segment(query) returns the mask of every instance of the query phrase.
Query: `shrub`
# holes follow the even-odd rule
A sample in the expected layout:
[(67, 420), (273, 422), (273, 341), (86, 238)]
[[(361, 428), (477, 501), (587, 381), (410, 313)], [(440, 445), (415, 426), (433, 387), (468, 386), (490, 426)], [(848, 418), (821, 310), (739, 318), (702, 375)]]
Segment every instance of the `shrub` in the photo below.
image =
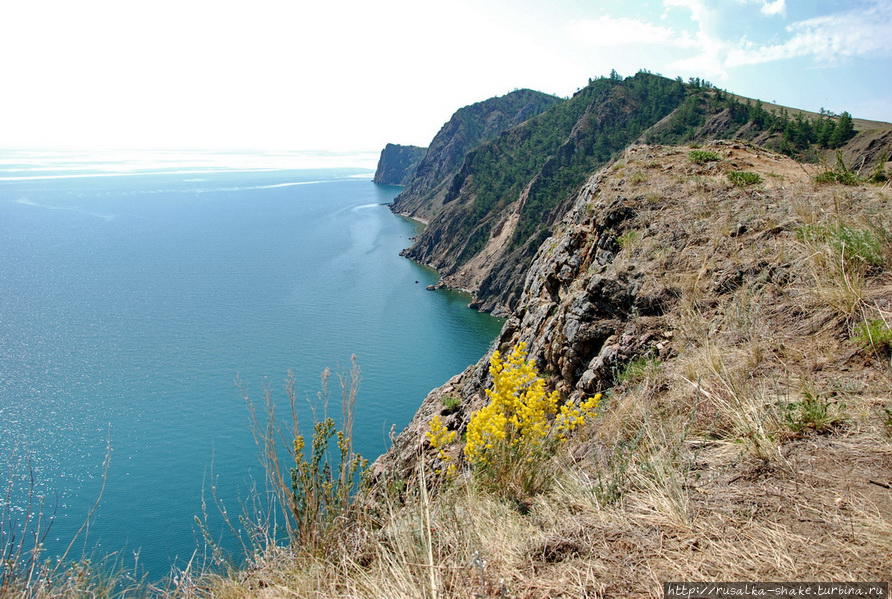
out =
[(818, 174), (815, 178), (815, 182), (821, 184), (826, 184), (837, 183), (845, 185), (856, 185), (861, 182), (854, 172), (847, 170), (843, 171), (835, 170), (829, 170)]
[(882, 406), (882, 412), (883, 412), (881, 417), (883, 426), (885, 429), (888, 437), (892, 438), (892, 408), (886, 406)]
[(889, 180), (889, 177), (885, 170), (880, 168), (874, 170), (868, 178), (868, 182), (876, 184), (880, 184), (884, 183)]
[(478, 479), (486, 486), (509, 495), (530, 495), (543, 489), (549, 474), (541, 462), (552, 454), (557, 444), (566, 441), (569, 435), (590, 418), (594, 417), (601, 398), (600, 393), (577, 405), (566, 403), (560, 406), (558, 392), (546, 393), (544, 380), (539, 376), (533, 361), (527, 360), (526, 345), (520, 342), (504, 359), (499, 352), (494, 352), (490, 361), (490, 373), (493, 379), (493, 388), (485, 390), (490, 403), (473, 414), (468, 425), (464, 453), (466, 459), (473, 468)]
[(445, 448), (454, 442), (457, 436), (457, 432), (453, 430), (448, 430), (442, 422), (439, 415), (435, 415), (431, 421), (429, 430), (425, 436), (431, 448), (437, 450), (437, 458), (440, 462), (442, 466), (435, 469), (435, 474), (446, 474), (448, 477), (456, 473), (456, 467), (450, 455), (446, 452)]
[(629, 230), (624, 233), (616, 238), (616, 240), (621, 249), (626, 249), (629, 247), (638, 239), (639, 235), (638, 231), (634, 230)]
[(869, 319), (861, 322), (857, 324), (852, 338), (857, 341), (866, 348), (872, 349), (875, 351), (887, 351), (892, 349), (892, 330), (883, 319)]
[[(366, 469), (368, 461), (352, 451), (351, 439), (344, 430), (338, 430), (331, 417), (315, 422), (308, 460), (304, 450), (304, 438), (298, 434), (293, 441), (294, 465), (290, 470), (292, 499), (291, 508), (296, 525), (296, 540), (303, 549), (320, 551), (332, 541), (340, 521), (351, 507), (352, 494), (358, 478)], [(330, 441), (336, 439), (336, 457), (333, 464), (330, 459)]]
[(703, 150), (693, 150), (689, 152), (689, 159), (696, 164), (702, 164), (713, 161), (720, 161), (721, 159), (719, 155), (711, 151)]
[(861, 180), (856, 173), (847, 167), (842, 157), (841, 152), (837, 151), (836, 159), (837, 163), (835, 168), (826, 170), (815, 177), (816, 183), (824, 184), (835, 183), (846, 185), (855, 185), (860, 184)]
[(457, 411), (457, 410), (461, 404), (461, 399), (458, 397), (450, 395), (442, 397), (442, 403), (445, 413), (451, 413)]
[(657, 358), (649, 356), (643, 356), (627, 363), (623, 370), (617, 375), (617, 383), (635, 382), (643, 378), (649, 369), (658, 367), (661, 361)]
[(745, 171), (730, 171), (727, 175), (730, 182), (736, 186), (744, 186), (757, 184), (762, 182), (762, 178), (756, 173)]
[(880, 235), (873, 231), (840, 224), (835, 226), (817, 225), (807, 225), (800, 227), (797, 231), (797, 237), (802, 241), (811, 243), (820, 242), (827, 243), (838, 253), (844, 256), (847, 261), (856, 260), (870, 266), (882, 266), (885, 261), (883, 240)]
[(885, 166), (889, 159), (889, 153), (887, 152), (880, 156), (867, 179), (868, 182), (878, 184), (882, 184), (889, 180), (889, 176), (886, 171)]
[(820, 433), (829, 431), (842, 422), (842, 418), (838, 413), (838, 408), (827, 399), (809, 391), (803, 391), (803, 400), (785, 405), (784, 419), (787, 426), (795, 433), (800, 433), (810, 430)]
[(636, 184), (643, 183), (647, 181), (647, 176), (641, 171), (637, 171), (630, 175), (628, 180), (632, 184)]
[[(281, 523), (287, 531), (294, 549), (320, 556), (338, 542), (353, 510), (356, 491), (368, 465), (367, 460), (353, 450), (352, 439), (353, 413), (358, 390), (359, 369), (354, 355), (350, 375), (338, 377), (341, 394), (342, 421), (340, 430), (330, 416), (314, 421), (312, 437), (308, 442), (300, 432), (296, 406), (297, 397), (294, 375), (289, 372), (286, 389), (291, 416), (291, 443), (288, 449), (292, 462), (287, 470), (280, 462), (279, 440), (283, 432), (276, 418), (275, 402), (268, 390), (264, 395), (265, 420), (258, 417), (256, 406), (247, 394), (242, 394), (248, 407), (253, 435), (260, 451), (260, 456), (274, 504), (281, 516)], [(322, 377), (322, 390), (318, 396), (327, 412), (329, 372), (326, 368)], [(205, 525), (201, 531), (211, 546), (216, 548)]]

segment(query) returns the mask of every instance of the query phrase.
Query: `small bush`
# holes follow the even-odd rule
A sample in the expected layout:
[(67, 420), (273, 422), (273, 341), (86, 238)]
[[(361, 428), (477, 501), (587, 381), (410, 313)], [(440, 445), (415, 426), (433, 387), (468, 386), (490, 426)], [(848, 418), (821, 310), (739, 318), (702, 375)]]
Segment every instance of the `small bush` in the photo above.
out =
[(870, 230), (857, 228), (846, 225), (829, 226), (823, 225), (806, 225), (797, 229), (797, 236), (800, 240), (813, 244), (817, 242), (828, 243), (837, 252), (843, 255), (849, 261), (856, 260), (871, 266), (882, 266), (885, 262), (884, 242), (879, 234)]
[(647, 181), (647, 176), (641, 171), (637, 171), (629, 176), (629, 183), (634, 184), (638, 184), (643, 183)]
[(740, 186), (740, 187), (762, 183), (762, 178), (756, 173), (744, 171), (730, 171), (727, 176), (730, 182), (736, 186)]
[(885, 164), (888, 160), (890, 154), (886, 153), (878, 160), (870, 175), (868, 176), (867, 181), (876, 184), (881, 184), (888, 181), (889, 177), (885, 169)]
[(828, 184), (837, 183), (845, 185), (856, 185), (861, 182), (855, 173), (851, 171), (828, 170), (821, 173), (815, 177), (815, 182), (821, 184)]
[(887, 351), (892, 350), (892, 329), (881, 319), (871, 319), (860, 322), (856, 326), (852, 338), (866, 348), (876, 351)]
[(453, 476), (456, 472), (456, 467), (452, 457), (447, 452), (445, 448), (453, 443), (457, 437), (457, 431), (447, 429), (440, 419), (439, 415), (435, 415), (431, 421), (429, 430), (425, 436), (431, 448), (437, 450), (437, 458), (440, 464), (435, 470), (435, 474), (444, 474), (448, 476)]
[(798, 434), (811, 430), (820, 433), (828, 432), (841, 423), (843, 419), (838, 413), (839, 408), (827, 399), (809, 391), (803, 391), (803, 400), (785, 405), (784, 420), (789, 429)]
[(654, 369), (660, 365), (660, 360), (654, 357), (648, 356), (643, 356), (631, 361), (627, 363), (623, 370), (618, 374), (617, 379), (618, 383), (634, 383), (641, 379), (647, 374), (648, 370)]
[(721, 160), (720, 156), (714, 152), (705, 150), (691, 150), (688, 155), (691, 161), (697, 164), (703, 164), (709, 162)]
[(886, 170), (877, 170), (872, 173), (868, 179), (868, 182), (876, 184), (880, 184), (884, 183), (889, 180), (889, 177), (885, 171)]
[(882, 423), (885, 429), (888, 437), (892, 438), (892, 408), (886, 406), (882, 406)]
[(581, 425), (595, 416), (601, 397), (597, 394), (578, 405), (567, 403), (560, 406), (558, 392), (545, 392), (545, 382), (539, 375), (532, 360), (528, 360), (524, 343), (520, 343), (503, 359), (500, 352), (494, 352), (490, 361), (490, 373), (493, 379), (493, 388), (485, 390), (490, 403), (473, 414), (468, 425), (464, 450), (465, 458), (474, 469), (475, 478), (487, 488), (501, 494), (518, 499), (543, 491), (549, 480), (548, 468), (542, 464), (567, 437)]
[(841, 152), (838, 151), (836, 156), (837, 164), (834, 169), (830, 169), (821, 173), (815, 177), (816, 183), (823, 184), (837, 183), (845, 185), (856, 185), (862, 182), (855, 172), (848, 168), (843, 159)]
[(616, 238), (616, 240), (621, 249), (626, 249), (632, 245), (639, 238), (639, 233), (635, 230), (629, 230), (624, 233)]
[(442, 397), (442, 403), (445, 413), (452, 413), (457, 411), (461, 404), (461, 399), (458, 397), (450, 395)]
[[(339, 429), (333, 418), (314, 419), (312, 435), (308, 438), (301, 434), (296, 408), (297, 395), (294, 375), (289, 372), (286, 384), (286, 392), (291, 415), (290, 467), (286, 469), (279, 459), (286, 452), (279, 447), (279, 440), (284, 432), (277, 421), (275, 403), (269, 390), (264, 395), (265, 421), (257, 415), (257, 407), (247, 394), (242, 394), (248, 407), (253, 435), (260, 451), (260, 456), (274, 504), (281, 516), (280, 522), (288, 533), (293, 547), (309, 554), (322, 555), (340, 541), (343, 529), (355, 507), (356, 492), (367, 470), (368, 462), (353, 449), (352, 436), (354, 407), (358, 391), (359, 368), (354, 355), (350, 375), (338, 377), (341, 394), (342, 421)], [(327, 412), (329, 372), (326, 368), (322, 376), (322, 390), (319, 394), (323, 409)], [(199, 522), (201, 532), (211, 547), (220, 550), (209, 534), (206, 521)], [(236, 523), (227, 521), (234, 531)], [(263, 527), (262, 522), (251, 525)]]

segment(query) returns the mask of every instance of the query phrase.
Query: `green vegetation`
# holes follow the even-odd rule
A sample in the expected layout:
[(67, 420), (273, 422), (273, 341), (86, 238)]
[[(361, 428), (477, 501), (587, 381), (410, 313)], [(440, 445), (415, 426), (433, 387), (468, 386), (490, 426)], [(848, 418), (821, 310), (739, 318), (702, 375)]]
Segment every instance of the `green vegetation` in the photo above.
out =
[(634, 230), (629, 230), (620, 235), (616, 239), (617, 243), (621, 249), (626, 249), (631, 246), (634, 242), (638, 240), (639, 236), (638, 231)]
[(458, 397), (450, 395), (442, 397), (442, 403), (444, 410), (451, 413), (457, 410), (461, 404), (461, 399)]
[(886, 434), (892, 439), (892, 408), (886, 406), (882, 406), (882, 420), (883, 426), (886, 430)]
[(552, 212), (564, 203), (596, 168), (606, 163), (648, 128), (671, 112), (684, 97), (684, 87), (674, 81), (644, 72), (620, 81), (617, 77), (595, 81), (578, 95), (585, 102), (586, 111), (565, 135), (572, 133), (557, 146), (531, 185), (529, 196), (521, 211), (521, 216), (511, 244), (516, 247), (535, 237), (542, 227), (552, 219)]
[(427, 148), (391, 144), (387, 144), (381, 153), (373, 181), (380, 184), (403, 185), (413, 174), (415, 168), (425, 155)]
[(651, 371), (660, 366), (660, 360), (652, 356), (642, 356), (627, 363), (621, 372), (617, 376), (617, 381), (619, 384), (628, 383), (634, 383), (642, 379)]
[(879, 352), (892, 350), (892, 330), (884, 320), (878, 318), (876, 319), (870, 319), (859, 322), (856, 326), (852, 338), (864, 347)]
[(788, 428), (795, 433), (802, 433), (810, 430), (819, 433), (827, 432), (842, 423), (843, 419), (840, 414), (841, 408), (835, 404), (831, 403), (829, 399), (811, 391), (803, 391), (803, 400), (786, 404), (784, 411), (784, 421)]
[[(367, 461), (352, 451), (352, 443), (348, 432), (336, 429), (334, 420), (330, 417), (315, 423), (308, 460), (304, 452), (304, 438), (298, 434), (294, 441), (294, 465), (291, 469), (291, 495), (289, 503), (294, 525), (292, 532), (300, 546), (307, 550), (321, 552), (331, 543), (343, 516), (350, 509), (352, 496), (358, 476), (367, 468)], [(330, 451), (330, 444), (334, 438), (337, 452)]]
[(885, 166), (888, 156), (884, 155), (879, 158), (868, 176), (862, 177), (857, 173), (846, 165), (840, 152), (837, 152), (836, 161), (836, 166), (828, 169), (822, 172), (815, 177), (815, 182), (821, 184), (830, 184), (837, 183), (845, 185), (857, 185), (865, 183), (882, 184), (888, 181), (888, 176), (885, 170)]
[(827, 170), (817, 175), (815, 178), (816, 183), (824, 184), (837, 183), (845, 185), (856, 185), (860, 183), (860, 181), (853, 171), (845, 170)]
[[(554, 106), (525, 123), (468, 153), (461, 171), (455, 179), (444, 201), (448, 203), (468, 193), (474, 198), (467, 210), (455, 216), (459, 224), (453, 244), (465, 239), (457, 258), (458, 265), (466, 263), (486, 245), (500, 210), (517, 199), (528, 184), (529, 192), (510, 243), (512, 249), (540, 240), (557, 211), (595, 169), (608, 161), (644, 131), (671, 113), (672, 117), (647, 137), (650, 143), (676, 144), (694, 139), (708, 116), (725, 112), (731, 121), (716, 136), (751, 138), (763, 131), (781, 134), (774, 148), (790, 155), (803, 155), (812, 147), (839, 147), (854, 134), (852, 119), (848, 113), (837, 116), (825, 111), (818, 117), (807, 119), (800, 114), (792, 117), (784, 110), (771, 112), (759, 102), (749, 104), (701, 79), (671, 80), (645, 72), (623, 79), (616, 75), (594, 80), (568, 100)], [(715, 152), (695, 150), (689, 155), (698, 164), (721, 159)], [(752, 175), (730, 175), (736, 185), (753, 185)], [(644, 174), (632, 174), (629, 180), (634, 183), (644, 181)]]
[(756, 173), (745, 171), (732, 171), (727, 174), (727, 176), (730, 182), (736, 186), (747, 186), (761, 183), (762, 179), (760, 175)]
[(804, 225), (797, 230), (797, 237), (802, 241), (813, 244), (819, 242), (828, 244), (837, 254), (841, 255), (848, 261), (857, 261), (869, 266), (880, 267), (884, 265), (886, 260), (886, 243), (884, 231), (855, 228), (848, 225), (838, 224), (833, 226), (823, 225)]
[[(292, 419), (289, 434), (293, 441), (286, 451), (293, 463), (286, 469), (280, 462), (280, 456), (285, 452), (278, 444), (283, 432), (276, 418), (275, 402), (268, 391), (264, 396), (265, 421), (259, 420), (255, 405), (248, 396), (244, 395), (251, 419), (253, 436), (258, 447), (273, 502), (272, 508), (278, 508), (280, 520), (293, 545), (310, 554), (321, 555), (338, 542), (354, 506), (356, 491), (368, 465), (366, 460), (353, 451), (352, 434), (354, 407), (358, 391), (359, 369), (354, 356), (352, 369), (348, 377), (338, 377), (341, 394), (342, 423), (339, 430), (331, 417), (315, 420), (309, 447), (300, 431), (296, 408), (297, 398), (294, 375), (290, 373), (285, 387)], [(217, 563), (224, 563), (219, 547), (211, 537), (207, 523), (200, 523), (207, 545), (213, 549)], [(319, 394), (323, 409), (327, 408), (329, 371), (325, 370), (322, 379), (322, 390)], [(256, 544), (257, 540), (252, 537), (246, 547)], [(227, 522), (232, 530), (237, 530), (233, 523)]]
[(840, 152), (836, 153), (836, 164), (835, 168), (826, 170), (815, 177), (816, 183), (822, 184), (837, 183), (847, 185), (856, 185), (862, 182), (855, 172), (847, 167)]
[(695, 150), (689, 151), (689, 159), (696, 164), (703, 164), (708, 162), (721, 160), (720, 156), (712, 151), (700, 150)]
[(702, 80), (691, 80), (686, 86), (686, 98), (669, 120), (656, 131), (648, 136), (648, 143), (681, 144), (695, 139), (709, 116), (722, 114), (726, 116), (726, 124), (716, 136), (722, 138), (734, 138), (751, 139), (763, 132), (777, 134), (779, 139), (767, 142), (768, 146), (787, 155), (805, 157), (811, 148), (838, 148), (855, 135), (853, 120), (848, 112), (837, 115), (823, 109), (817, 117), (808, 118), (799, 113), (792, 117), (786, 109), (772, 110), (766, 109), (761, 101), (743, 100)]
[(889, 177), (885, 169), (885, 164), (889, 159), (888, 153), (880, 157), (874, 167), (867, 179), (868, 182), (876, 184), (882, 184), (889, 180)]
[(464, 263), (480, 251), (488, 239), (492, 224), (489, 219), (518, 197), (526, 186), (532, 184), (511, 243), (513, 248), (538, 238), (549, 222), (553, 213), (597, 167), (605, 163), (647, 128), (673, 110), (684, 97), (684, 84), (643, 72), (624, 80), (615, 76), (594, 80), (570, 99), (553, 107), (468, 154), (462, 169), (445, 199), (446, 204), (456, 200), (462, 191), (464, 182), (470, 179), (474, 201), (459, 218), (461, 222), (458, 239), (468, 239), (457, 262)]
[(647, 181), (647, 176), (641, 171), (636, 171), (629, 176), (629, 182), (632, 184), (638, 184), (643, 183)]
[(498, 97), (486, 100), (461, 108), (454, 113), (455, 124), (461, 127), (463, 133), (462, 140), (468, 150), (479, 144), (495, 137), (506, 129), (516, 125), (526, 118), (542, 112), (552, 105), (562, 102), (560, 98), (529, 89), (520, 89)]

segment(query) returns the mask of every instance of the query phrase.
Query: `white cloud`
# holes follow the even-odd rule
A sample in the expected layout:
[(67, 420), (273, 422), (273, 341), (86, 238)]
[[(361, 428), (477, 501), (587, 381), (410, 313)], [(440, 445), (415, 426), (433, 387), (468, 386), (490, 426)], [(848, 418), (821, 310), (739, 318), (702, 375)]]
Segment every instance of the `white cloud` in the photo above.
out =
[(786, 10), (785, 0), (762, 0), (761, 5), (760, 12), (767, 16), (781, 15), (785, 14)]
[(729, 50), (725, 63), (730, 67), (758, 64), (799, 57), (811, 57), (821, 63), (831, 64), (844, 57), (863, 56), (876, 54), (892, 56), (892, 5), (876, 4), (869, 8), (813, 18), (791, 24), (786, 29), (792, 36), (783, 43), (763, 46), (744, 44)]
[(703, 0), (664, 0), (663, 5), (667, 11), (671, 8), (681, 8), (690, 12), (692, 21), (697, 25), (698, 29), (693, 46), (701, 50), (698, 54), (671, 62), (668, 66), (671, 71), (687, 73), (713, 78), (725, 79), (728, 75), (722, 61), (725, 43), (710, 33), (717, 18), (717, 12), (710, 9)]
[(637, 45), (641, 44), (664, 45), (679, 47), (692, 47), (697, 44), (688, 34), (677, 32), (669, 28), (655, 25), (647, 22), (628, 18), (615, 18), (607, 16), (602, 16), (597, 18), (574, 21), (569, 27), (570, 33), (576, 41), (588, 45), (610, 47), (620, 45)]
[(756, 4), (760, 5), (760, 11), (763, 15), (767, 16), (786, 15), (786, 0), (737, 0), (740, 2), (747, 4)]
[[(735, 40), (723, 39), (716, 35), (712, 26), (720, 16), (720, 11), (703, 0), (663, 0), (664, 9), (681, 8), (690, 11), (691, 20), (699, 27), (695, 37), (700, 51), (696, 54), (672, 62), (668, 67), (677, 71), (695, 73), (724, 80), (727, 76), (727, 69), (794, 58), (809, 57), (820, 64), (832, 64), (844, 57), (879, 55), (892, 55), (892, 4), (875, 2), (867, 7), (795, 22), (787, 27), (788, 38), (780, 43), (770, 44), (758, 44), (745, 39)], [(759, 4), (761, 14), (768, 16), (784, 14), (786, 9), (785, 0), (740, 0), (748, 4)]]

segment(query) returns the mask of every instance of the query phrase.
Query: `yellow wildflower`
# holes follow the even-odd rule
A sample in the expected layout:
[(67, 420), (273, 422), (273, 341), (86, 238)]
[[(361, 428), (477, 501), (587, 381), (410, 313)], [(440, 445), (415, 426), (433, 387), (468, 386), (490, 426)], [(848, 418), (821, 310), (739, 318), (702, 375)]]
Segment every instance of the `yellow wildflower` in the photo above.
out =
[(546, 393), (545, 382), (539, 375), (532, 360), (527, 359), (526, 345), (520, 342), (505, 358), (497, 350), (491, 357), (489, 370), (493, 380), (493, 388), (485, 390), (490, 403), (474, 413), (468, 425), (464, 453), (469, 463), (477, 465), (488, 464), (493, 450), (500, 447), (510, 450), (521, 449), (526, 453), (543, 450), (551, 439), (565, 440), (568, 433), (576, 429), (595, 413), (601, 398), (600, 393), (578, 405), (565, 404), (558, 409), (559, 397), (558, 392)]

